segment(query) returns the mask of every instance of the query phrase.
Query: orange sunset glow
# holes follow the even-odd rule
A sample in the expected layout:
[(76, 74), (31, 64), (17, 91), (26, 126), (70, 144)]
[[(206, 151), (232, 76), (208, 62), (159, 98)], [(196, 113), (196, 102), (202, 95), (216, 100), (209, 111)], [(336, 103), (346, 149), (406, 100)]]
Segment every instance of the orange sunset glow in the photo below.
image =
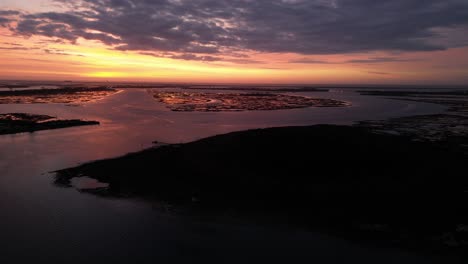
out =
[(468, 264), (468, 217), (468, 81), (468, 0), (11, 0), (0, 0), (0, 211), (0, 264), (154, 264), (255, 264), (295, 263), (341, 264)]
[[(122, 40), (126, 36), (117, 36), (113, 33), (96, 30), (91, 26), (83, 29), (83, 33), (67, 39), (60, 36), (58, 29), (51, 33), (36, 29), (27, 33), (23, 24), (33, 21), (47, 25), (57, 25), (64, 26), (69, 30), (74, 30), (72, 23), (53, 18), (44, 18), (32, 20), (27, 16), (46, 14), (64, 14), (79, 16), (77, 12), (72, 11), (71, 6), (60, 1), (42, 1), (37, 5), (28, 5), (26, 1), (1, 1), (0, 10), (4, 10), (2, 17), (6, 22), (2, 23), (0, 29), (1, 40), (0, 45), (0, 79), (95, 80), (117, 80), (140, 81), (242, 83), (337, 83), (363, 84), (367, 83), (388, 84), (465, 84), (468, 80), (468, 48), (460, 43), (427, 49), (426, 47), (413, 51), (400, 48), (390, 49), (384, 46), (380, 50), (378, 45), (367, 50), (349, 50), (338, 47), (336, 52), (322, 51), (323, 47), (319, 45), (316, 52), (308, 50), (304, 52), (297, 48), (288, 50), (287, 46), (278, 51), (273, 48), (258, 48), (241, 45), (237, 46), (212, 41), (204, 47), (220, 46), (215, 53), (187, 52), (183, 48), (171, 50), (166, 47), (162, 50), (155, 45), (137, 47), (124, 50), (119, 47), (129, 44)], [(119, 40), (115, 43), (106, 43), (85, 34), (102, 34)], [(324, 35), (320, 41), (332, 46), (337, 44), (335, 36), (328, 41)], [(465, 28), (454, 27), (456, 31), (445, 39), (466, 32)], [(97, 7), (84, 1), (82, 9), (92, 9)], [(44, 13), (45, 8), (54, 12)], [(434, 34), (433, 39), (441, 37)], [(211, 21), (218, 21), (214, 16)], [(241, 15), (238, 19), (245, 19)]]

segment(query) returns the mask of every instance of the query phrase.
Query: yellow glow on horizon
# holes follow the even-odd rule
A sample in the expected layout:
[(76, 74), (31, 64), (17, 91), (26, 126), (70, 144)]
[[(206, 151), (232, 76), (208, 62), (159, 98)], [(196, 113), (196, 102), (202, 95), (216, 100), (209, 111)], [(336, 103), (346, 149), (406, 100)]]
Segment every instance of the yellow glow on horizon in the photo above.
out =
[(103, 78), (117, 78), (126, 77), (125, 74), (117, 72), (93, 72), (91, 73), (87, 73), (86, 75), (90, 77)]
[[(24, 38), (18, 37), (4, 29), (0, 28), (2, 39), (0, 46), (0, 79), (38, 79), (101, 80), (174, 82), (233, 83), (310, 83), (314, 84), (325, 83), (403, 83), (443, 81), (447, 80), (468, 81), (468, 66), (463, 62), (468, 61), (468, 47), (435, 52), (417, 52), (404, 54), (405, 62), (365, 63), (348, 63), (353, 60), (365, 60), (369, 58), (392, 56), (382, 52), (354, 54), (318, 55), (308, 57), (304, 55), (288, 53), (245, 53), (253, 63), (227, 57), (220, 61), (206, 61), (182, 60), (144, 55), (137, 51), (119, 51), (98, 42), (79, 39), (77, 44), (55, 43), (46, 38), (36, 37)], [(304, 58), (325, 63), (290, 63)], [(444, 68), (443, 64), (449, 65), (453, 68)], [(443, 66), (433, 67), (439, 64)]]

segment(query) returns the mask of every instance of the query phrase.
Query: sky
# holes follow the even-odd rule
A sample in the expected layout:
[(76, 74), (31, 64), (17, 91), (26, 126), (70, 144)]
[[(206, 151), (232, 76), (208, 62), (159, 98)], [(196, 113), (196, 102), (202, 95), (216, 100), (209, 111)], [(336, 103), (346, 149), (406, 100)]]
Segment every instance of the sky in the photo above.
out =
[(101, 80), (208, 83), (370, 84), (468, 85), (468, 0), (394, 0), (390, 1), (364, 0), (78, 0), (0, 0), (0, 79), (17, 80), (29, 79), (44, 80)]

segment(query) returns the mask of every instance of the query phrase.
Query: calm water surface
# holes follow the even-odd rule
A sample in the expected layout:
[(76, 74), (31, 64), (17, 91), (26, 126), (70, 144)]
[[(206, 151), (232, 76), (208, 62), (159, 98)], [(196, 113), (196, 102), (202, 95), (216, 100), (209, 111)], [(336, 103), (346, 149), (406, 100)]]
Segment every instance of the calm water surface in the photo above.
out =
[(58, 104), (38, 105), (0, 105), (0, 113), (23, 112), (54, 115), (60, 118), (76, 118), (102, 121), (101, 126), (81, 127), (22, 134), (0, 136), (0, 263), (125, 263), (255, 263), (340, 263), (358, 261), (362, 263), (433, 263), (429, 259), (394, 249), (370, 249), (338, 239), (298, 229), (273, 228), (252, 224), (200, 222), (162, 212), (141, 201), (118, 199), (105, 199), (81, 193), (74, 189), (67, 189), (54, 186), (50, 171), (77, 165), (87, 161), (112, 157), (149, 147), (154, 140), (170, 143), (185, 142), (217, 134), (253, 128), (280, 126), (322, 124), (350, 124), (356, 120), (377, 119), (409, 115), (436, 113), (443, 110), (441, 106), (361, 96), (350, 90), (345, 91), (335, 90), (330, 93), (302, 93), (310, 96), (339, 99), (352, 102), (354, 106), (346, 108), (311, 108), (291, 110), (225, 113), (195, 113), (171, 112), (151, 98), (144, 89), (130, 89), (99, 101), (75, 107)]

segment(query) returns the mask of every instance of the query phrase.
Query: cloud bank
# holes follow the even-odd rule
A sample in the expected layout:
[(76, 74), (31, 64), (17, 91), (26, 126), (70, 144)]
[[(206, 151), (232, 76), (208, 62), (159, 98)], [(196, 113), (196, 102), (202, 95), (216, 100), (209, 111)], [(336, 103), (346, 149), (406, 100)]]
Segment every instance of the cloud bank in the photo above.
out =
[[(80, 38), (99, 41), (117, 50), (156, 54), (161, 53), (173, 53), (172, 57), (176, 59), (211, 61), (219, 60), (219, 56), (239, 56), (244, 51), (290, 53), (306, 55), (337, 54), (377, 51), (427, 51), (442, 50), (460, 45), (460, 34), (468, 34), (468, 0), (398, 0), (386, 1), (364, 0), (104, 0), (80, 0), (76, 1), (54, 0), (64, 6), (67, 11), (57, 12), (20, 13), (13, 10), (0, 10), (0, 25), (8, 26), (17, 34), (25, 36), (38, 35), (74, 43)], [(319, 61), (309, 61), (309, 63), (322, 63)], [(366, 63), (377, 62), (381, 59), (377, 59)]]

